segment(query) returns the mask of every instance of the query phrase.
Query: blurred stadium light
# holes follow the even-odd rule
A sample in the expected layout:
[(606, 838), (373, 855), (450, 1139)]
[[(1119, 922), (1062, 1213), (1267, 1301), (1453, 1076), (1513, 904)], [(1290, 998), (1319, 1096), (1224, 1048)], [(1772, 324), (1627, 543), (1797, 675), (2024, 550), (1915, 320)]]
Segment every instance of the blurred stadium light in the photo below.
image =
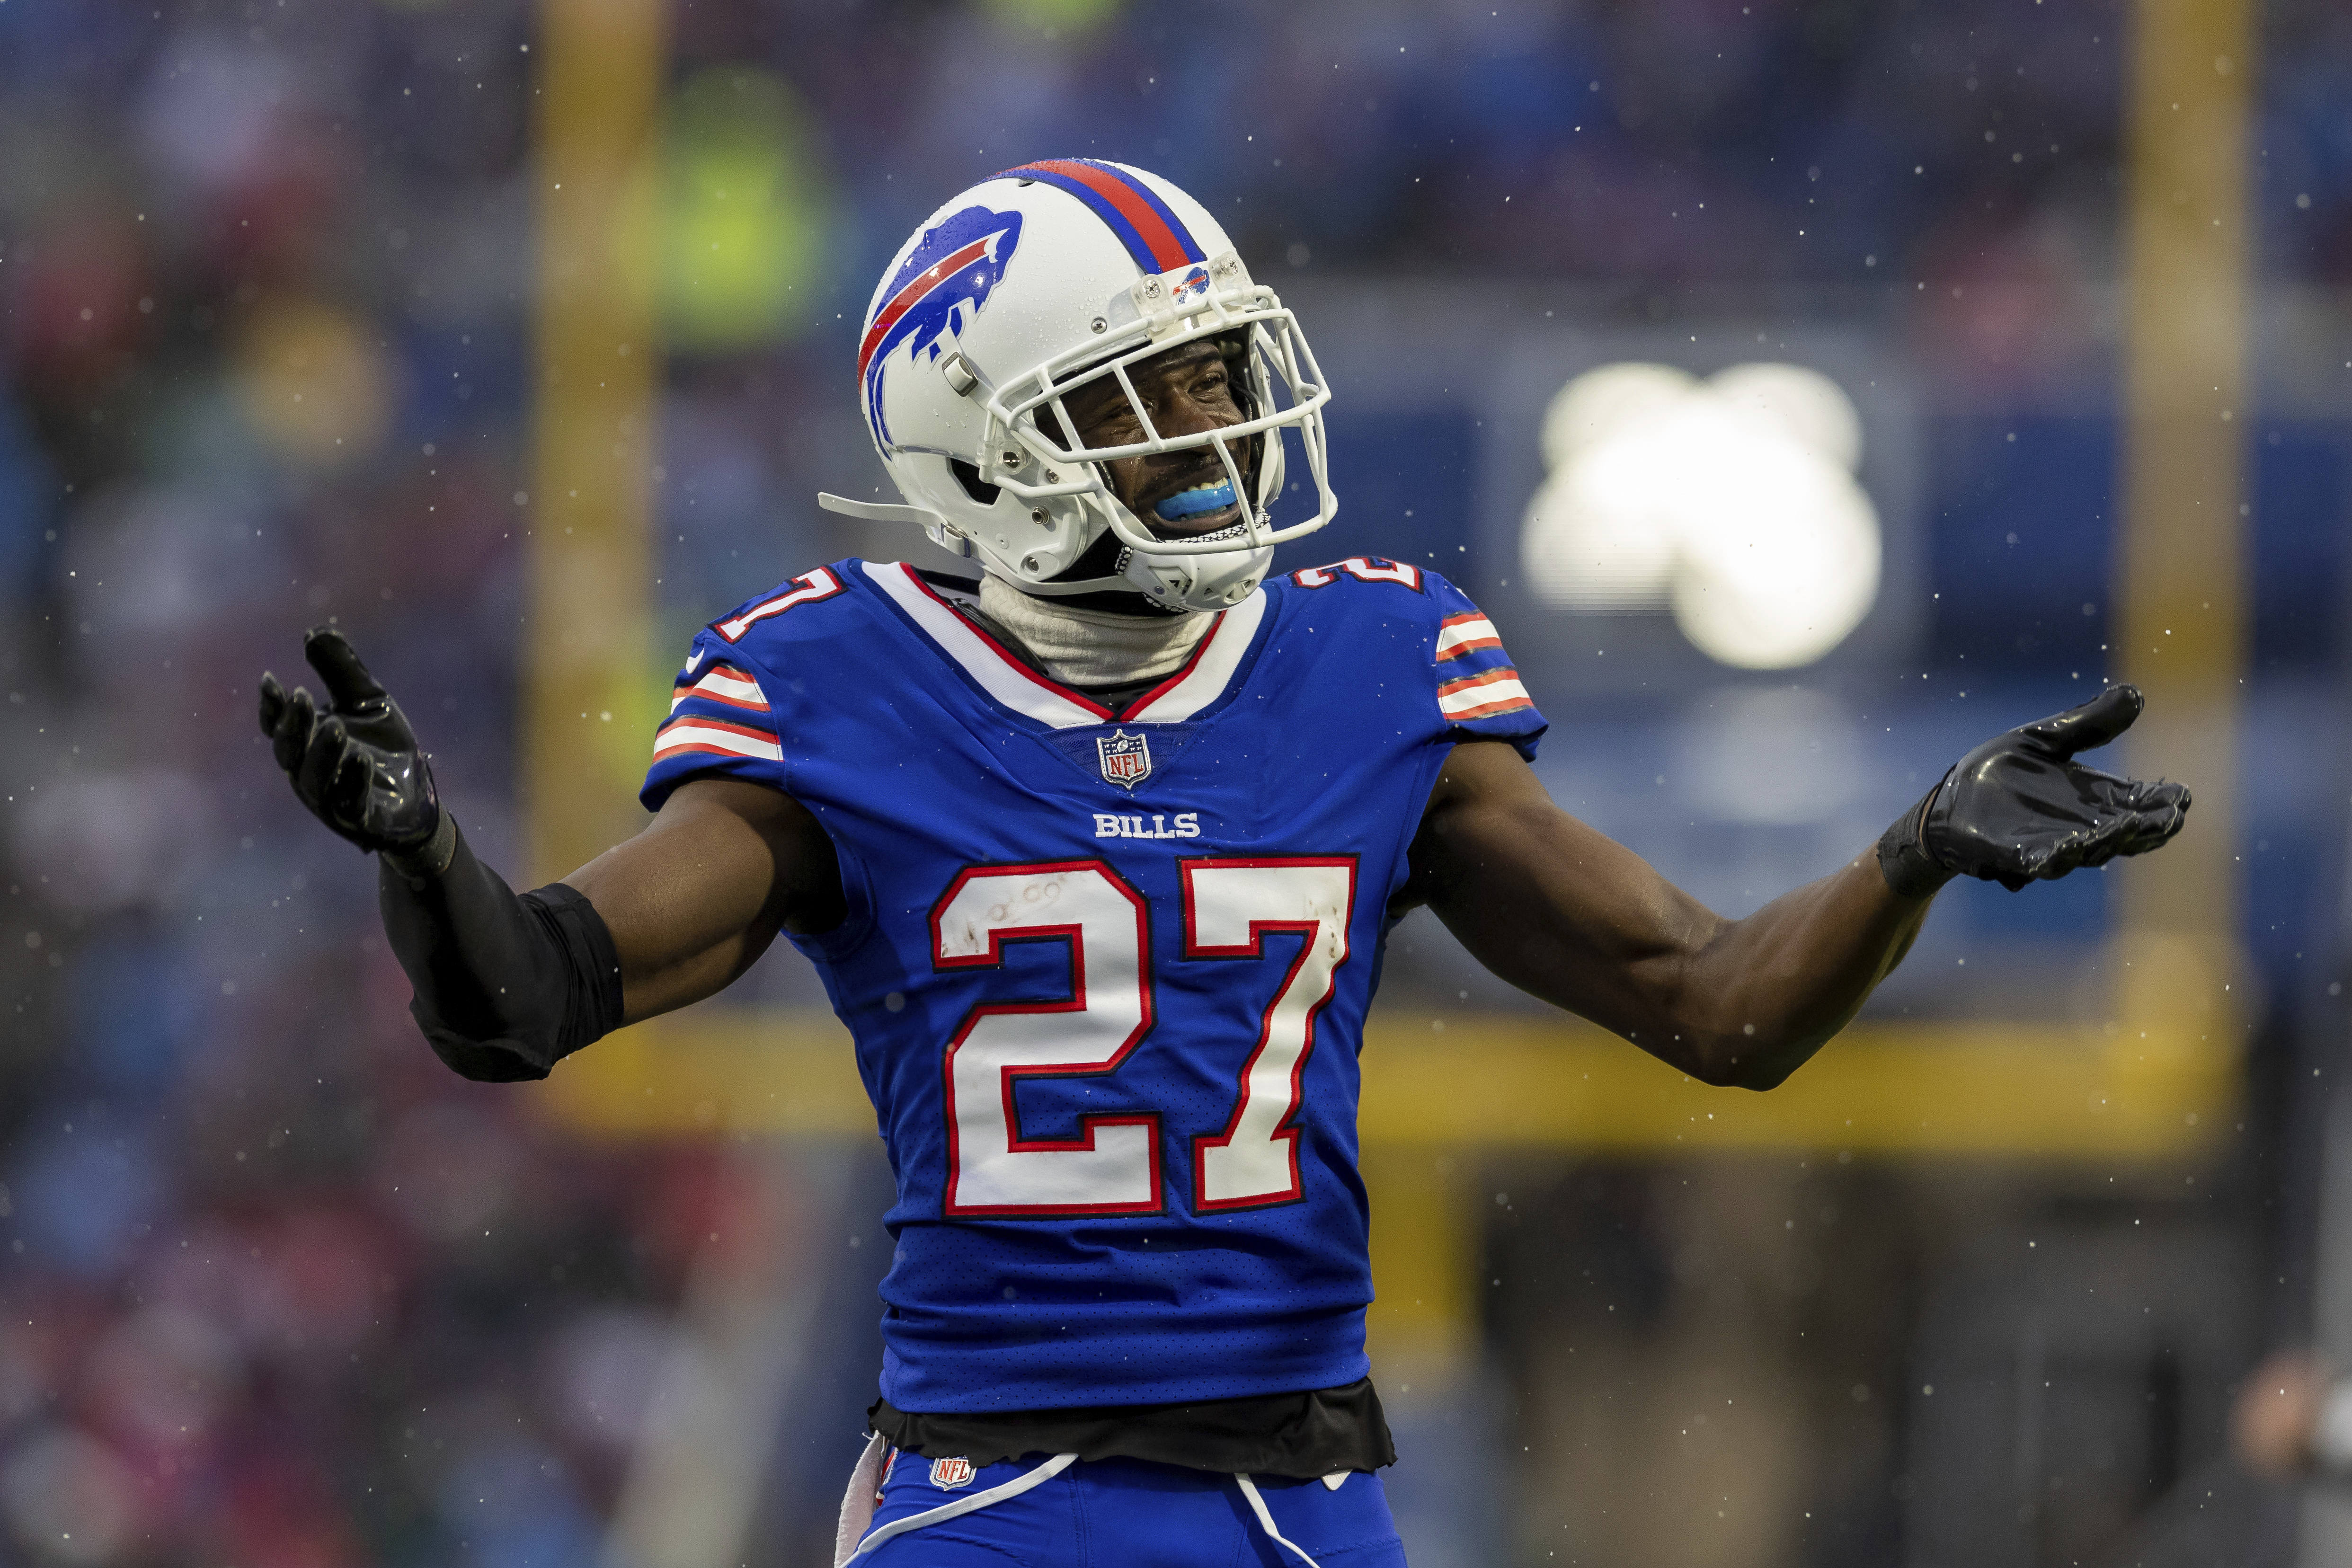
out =
[(1712, 658), (1737, 668), (1781, 669), (1813, 664), (1859, 625), (1877, 593), (1881, 554), (1876, 511), (1852, 476), (1861, 458), (1861, 423), (1847, 394), (1826, 376), (1794, 365), (1758, 363), (1733, 366), (1703, 382), (1666, 365), (1617, 364), (1585, 372), (1562, 389), (1544, 418), (1543, 446), (1551, 476), (1529, 503), (1520, 547), (1524, 571), (1538, 598), (1593, 612), (1671, 606), (1684, 635)]

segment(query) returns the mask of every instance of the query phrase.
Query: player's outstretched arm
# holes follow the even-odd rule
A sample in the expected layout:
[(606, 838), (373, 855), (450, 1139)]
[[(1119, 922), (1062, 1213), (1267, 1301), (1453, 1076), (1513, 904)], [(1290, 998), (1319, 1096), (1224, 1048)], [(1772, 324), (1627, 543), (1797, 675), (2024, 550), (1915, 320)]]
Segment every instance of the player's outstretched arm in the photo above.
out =
[(733, 981), (764, 952), (781, 928), (805, 935), (830, 929), (845, 914), (836, 855), (814, 814), (789, 795), (763, 785), (716, 778), (689, 780), (677, 788), (644, 831), (562, 879), (589, 901), (609, 928), (619, 956), (625, 1001), (623, 1022), (635, 1022), (709, 997)]
[(1557, 808), (1514, 749), (1502, 743), (1463, 743), (1449, 756), (1413, 846), (1409, 903), (1425, 902), (1487, 968), (1521, 988), (1601, 1024), (1705, 1082), (1764, 1089), (1778, 1084), (1841, 1029), (1910, 947), (1935, 892), (1955, 873), (1999, 880), (2012, 888), (2158, 847), (2178, 831), (2189, 801), (2182, 786), (2121, 779), (2075, 764), (2074, 753), (2113, 740), (2141, 711), (2137, 691), (2116, 686), (2079, 708), (2000, 736), (1974, 750), (1884, 836), (1875, 850), (1738, 921), (1722, 919), (1668, 883), (1640, 858)]
[(305, 638), (305, 652), (329, 695), (325, 705), (265, 674), (260, 691), (260, 721), (300, 800), (333, 831), (380, 858), (379, 899), (389, 941), (416, 990), (411, 1009), (437, 1054), (464, 1076), (494, 1081), (543, 1077), (555, 1061), (623, 1023), (682, 1006), (723, 988), (761, 955), (780, 927), (822, 930), (840, 918), (839, 883), (831, 845), (811, 815), (789, 797), (761, 786), (709, 779), (681, 785), (647, 830), (555, 884), (519, 895), (476, 857), (438, 800), (425, 757), (404, 716), (338, 632), (318, 628)]

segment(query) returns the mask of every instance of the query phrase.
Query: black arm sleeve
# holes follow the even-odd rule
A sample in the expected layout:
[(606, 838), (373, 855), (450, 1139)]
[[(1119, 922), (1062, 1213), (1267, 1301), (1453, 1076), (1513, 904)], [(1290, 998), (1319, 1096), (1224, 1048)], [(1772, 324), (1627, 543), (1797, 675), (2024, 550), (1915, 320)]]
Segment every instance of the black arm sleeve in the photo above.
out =
[(460, 835), (445, 871), (414, 882), (386, 862), (378, 875), (380, 904), (387, 936), (415, 992), (410, 1010), (436, 1054), (458, 1074), (477, 1081), (505, 1082), (546, 1077), (555, 1061), (618, 1027), (624, 1015), (618, 954), (608, 928), (585, 896), (561, 883), (517, 896), (496, 873), (478, 861)]

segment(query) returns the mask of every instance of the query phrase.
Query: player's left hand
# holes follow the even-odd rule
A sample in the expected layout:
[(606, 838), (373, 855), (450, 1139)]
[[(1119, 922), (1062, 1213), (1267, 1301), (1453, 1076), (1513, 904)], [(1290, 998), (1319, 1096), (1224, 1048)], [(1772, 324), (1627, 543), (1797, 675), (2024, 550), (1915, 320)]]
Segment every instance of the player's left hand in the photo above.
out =
[(2137, 688), (2122, 684), (2079, 706), (1996, 737), (1969, 752), (1919, 804), (1886, 831), (1877, 851), (1889, 887), (1906, 897), (1927, 897), (1957, 873), (1998, 881), (2013, 892), (2033, 880), (2054, 880), (2075, 869), (2158, 848), (2181, 829), (2191, 799), (2185, 785), (2138, 781), (2098, 771), (2074, 761), (2076, 752), (2105, 745), (2128, 728), (2145, 706)]

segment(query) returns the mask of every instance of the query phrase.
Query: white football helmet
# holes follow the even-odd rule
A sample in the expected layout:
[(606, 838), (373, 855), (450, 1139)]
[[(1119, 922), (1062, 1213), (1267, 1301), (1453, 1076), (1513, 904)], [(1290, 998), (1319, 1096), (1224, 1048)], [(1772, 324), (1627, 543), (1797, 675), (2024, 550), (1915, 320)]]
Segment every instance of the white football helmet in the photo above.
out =
[[(877, 449), (907, 502), (901, 507), (820, 496), (827, 508), (866, 518), (919, 522), (932, 539), (1035, 595), (1134, 590), (1167, 610), (1219, 610), (1246, 599), (1266, 574), (1274, 545), (1316, 530), (1335, 516), (1323, 414), (1329, 391), (1297, 322), (1271, 288), (1255, 283), (1219, 224), (1193, 199), (1161, 178), (1128, 166), (1091, 160), (1048, 160), (1004, 172), (949, 200), (907, 242), (882, 279), (866, 314), (859, 353), (861, 403)], [(1239, 507), (1240, 520), (1210, 535), (1161, 537), (1115, 497), (1103, 465), (1115, 459), (1213, 447), (1231, 488), (1192, 493)], [(1214, 339), (1231, 364), (1242, 423), (1196, 434), (1161, 435), (1127, 373), (1139, 361), (1195, 339)], [(1125, 445), (1086, 446), (1064, 402), (1076, 387), (1115, 379), (1145, 437)], [(1284, 489), (1284, 430), (1296, 430), (1317, 495), (1313, 516), (1276, 528), (1269, 508)], [(1059, 581), (1108, 531), (1117, 538), (1098, 571)]]

